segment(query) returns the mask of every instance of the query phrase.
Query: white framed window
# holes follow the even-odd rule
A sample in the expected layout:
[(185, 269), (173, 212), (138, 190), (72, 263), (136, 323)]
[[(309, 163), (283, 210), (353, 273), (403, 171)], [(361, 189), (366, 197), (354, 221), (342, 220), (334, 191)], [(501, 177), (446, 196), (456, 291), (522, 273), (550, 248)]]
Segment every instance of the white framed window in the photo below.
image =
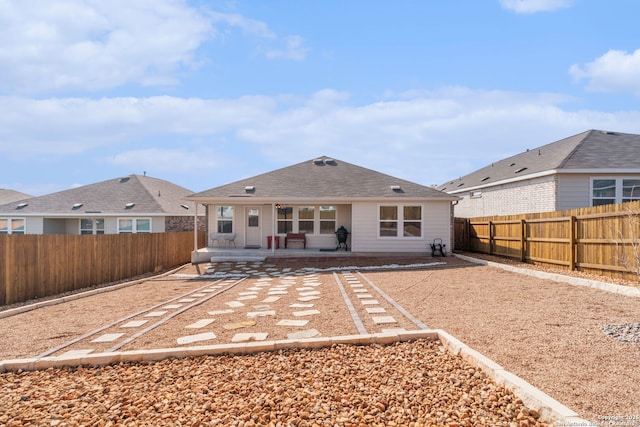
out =
[(604, 177), (600, 178), (593, 178), (591, 181), (591, 205), (595, 206), (640, 200), (640, 178), (625, 178)]
[(285, 234), (293, 231), (293, 208), (289, 206), (280, 206), (276, 208), (277, 212), (277, 234)]
[(0, 234), (26, 234), (25, 219), (23, 218), (0, 218)]
[(298, 206), (298, 233), (315, 234), (315, 221), (314, 223), (315, 210), (314, 206)]
[(320, 206), (319, 208), (320, 234), (334, 234), (337, 229), (336, 224), (337, 217), (336, 213), (337, 211), (336, 206)]
[(233, 233), (233, 222), (234, 210), (233, 206), (218, 206), (216, 211), (217, 213), (217, 233)]
[(422, 213), (423, 210), (421, 205), (381, 205), (379, 208), (379, 237), (402, 238), (418, 238), (422, 237), (423, 222)]
[(118, 233), (122, 234), (131, 233), (151, 233), (151, 218), (118, 218)]
[(82, 218), (80, 221), (80, 234), (104, 234), (104, 218)]

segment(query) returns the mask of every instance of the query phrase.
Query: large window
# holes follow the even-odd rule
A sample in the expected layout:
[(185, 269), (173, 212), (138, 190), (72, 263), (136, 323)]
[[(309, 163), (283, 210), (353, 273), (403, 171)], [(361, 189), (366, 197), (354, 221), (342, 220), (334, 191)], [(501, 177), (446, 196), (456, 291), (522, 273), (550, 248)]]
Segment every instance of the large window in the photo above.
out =
[(282, 234), (288, 233), (293, 231), (293, 207), (277, 207), (277, 233)]
[(118, 220), (118, 233), (124, 234), (127, 233), (151, 233), (151, 220), (148, 218), (122, 218)]
[(84, 218), (80, 220), (80, 234), (104, 234), (104, 218), (96, 218), (94, 219), (90, 218)]
[(336, 206), (320, 206), (319, 210), (320, 228), (320, 234), (334, 234), (337, 228), (336, 223)]
[(233, 216), (234, 212), (233, 210), (233, 206), (219, 206), (217, 209), (217, 233), (233, 233)]
[(418, 205), (409, 205), (403, 206), (390, 205), (386, 206), (380, 206), (379, 211), (379, 237), (405, 237), (409, 238), (414, 237), (422, 237), (422, 207)]
[(627, 202), (636, 200), (640, 200), (640, 179), (630, 178), (599, 178), (592, 180), (592, 206), (596, 206), (608, 204)]
[(298, 208), (298, 233), (314, 234), (314, 214), (315, 210), (313, 206), (302, 206)]
[(0, 234), (25, 234), (25, 220), (21, 218), (0, 218)]

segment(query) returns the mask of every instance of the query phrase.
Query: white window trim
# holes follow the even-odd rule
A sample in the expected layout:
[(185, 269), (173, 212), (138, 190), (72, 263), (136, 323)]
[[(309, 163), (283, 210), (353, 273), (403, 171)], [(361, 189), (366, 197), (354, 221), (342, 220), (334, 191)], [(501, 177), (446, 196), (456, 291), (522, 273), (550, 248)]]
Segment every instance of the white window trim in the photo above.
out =
[[(117, 230), (118, 234), (126, 234), (147, 233), (152, 233), (153, 222), (150, 217), (122, 217), (117, 219)], [(120, 220), (129, 220), (133, 221), (133, 227), (132, 231), (121, 231), (120, 226)], [(137, 231), (137, 220), (149, 220), (149, 230)]]
[(607, 198), (594, 198), (594, 180), (615, 180), (615, 195), (613, 198), (615, 204), (623, 203), (623, 180), (636, 180), (640, 179), (640, 177), (634, 176), (596, 176), (590, 178), (590, 191), (589, 195), (590, 199), (590, 206), (594, 206), (594, 200), (609, 199)]
[[(17, 235), (27, 234), (27, 222), (25, 218), (17, 218), (5, 217), (1, 219), (7, 220), (8, 224), (8, 230), (7, 234), (19, 234)], [(24, 228), (23, 232), (17, 233), (13, 233), (12, 230), (13, 230), (12, 223), (14, 221), (22, 221), (23, 223)]]
[[(377, 238), (387, 240), (424, 240), (425, 220), (425, 205), (418, 203), (400, 203), (396, 204), (386, 203), (379, 203), (377, 209)], [(398, 219), (394, 221), (398, 224), (397, 231), (399, 235), (393, 236), (380, 236), (380, 222), (382, 221), (380, 217), (380, 207), (385, 206), (389, 207), (394, 205), (398, 210)], [(404, 236), (404, 207), (412, 207), (419, 206), (421, 209), (421, 216), (420, 220), (421, 228), (421, 236)], [(412, 222), (418, 222), (413, 220), (406, 220)]]

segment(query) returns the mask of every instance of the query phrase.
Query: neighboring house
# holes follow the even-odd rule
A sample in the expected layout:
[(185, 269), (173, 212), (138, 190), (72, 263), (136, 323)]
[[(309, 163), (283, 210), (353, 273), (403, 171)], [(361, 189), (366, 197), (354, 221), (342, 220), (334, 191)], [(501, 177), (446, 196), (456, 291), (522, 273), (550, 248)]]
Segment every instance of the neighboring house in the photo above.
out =
[(435, 188), (462, 198), (454, 209), (455, 217), (473, 217), (554, 211), (640, 200), (640, 135), (596, 130), (590, 130), (495, 162), (490, 165), (465, 176), (450, 181)]
[(31, 195), (30, 195), (13, 190), (5, 189), (0, 189), (0, 205), (1, 205), (15, 201), (32, 197)]
[[(440, 238), (450, 249), (452, 238), (452, 202), (458, 198), (428, 187), (324, 156), (270, 172), (190, 195), (186, 199), (206, 206), (208, 229), (211, 233), (234, 235), (237, 247), (276, 249), (276, 235), (280, 249), (284, 249), (284, 240), (288, 233), (304, 234), (306, 250), (331, 250), (337, 247), (336, 230), (342, 225), (350, 232), (347, 243), (352, 252), (429, 253), (429, 244)], [(217, 243), (209, 240), (209, 247)]]
[(195, 205), (184, 200), (192, 191), (163, 180), (135, 174), (128, 176), (109, 180), (37, 197), (26, 198), (0, 205), (0, 234), (104, 234), (161, 232), (176, 231), (193, 231), (197, 211)]

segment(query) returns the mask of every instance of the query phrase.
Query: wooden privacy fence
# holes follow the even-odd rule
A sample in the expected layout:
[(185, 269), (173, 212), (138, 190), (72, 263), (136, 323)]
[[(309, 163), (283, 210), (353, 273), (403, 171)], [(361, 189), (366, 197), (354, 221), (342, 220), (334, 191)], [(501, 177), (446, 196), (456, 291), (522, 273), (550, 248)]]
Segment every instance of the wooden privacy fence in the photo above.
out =
[(627, 203), (536, 214), (455, 219), (455, 249), (515, 258), (525, 262), (588, 272), (614, 277), (640, 280), (640, 202)]
[[(161, 271), (190, 262), (194, 244), (194, 232), (171, 232), (166, 233), (109, 234), (101, 235), (0, 235), (0, 305), (22, 302), (39, 297), (55, 295), (96, 285), (118, 281), (153, 272)], [(206, 243), (206, 236), (204, 232), (198, 232), (198, 247), (203, 247)]]

